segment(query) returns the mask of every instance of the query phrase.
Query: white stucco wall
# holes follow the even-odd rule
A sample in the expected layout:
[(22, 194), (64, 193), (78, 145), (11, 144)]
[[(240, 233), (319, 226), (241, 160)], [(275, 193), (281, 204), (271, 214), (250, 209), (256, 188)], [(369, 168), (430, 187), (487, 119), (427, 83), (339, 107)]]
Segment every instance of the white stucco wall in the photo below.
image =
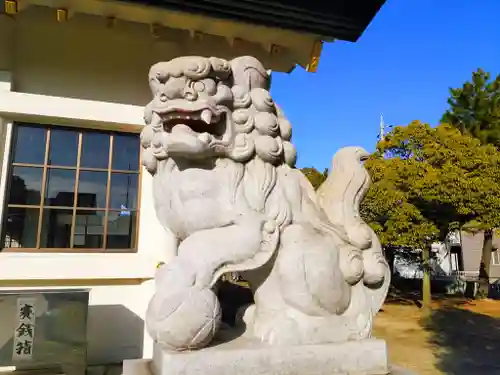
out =
[[(0, 178), (0, 203), (5, 193), (7, 142), (9, 130), (13, 121), (22, 119), (37, 122), (138, 131), (142, 125), (143, 106), (150, 98), (147, 82), (147, 73), (150, 65), (159, 60), (168, 59), (179, 52), (173, 44), (155, 42), (149, 33), (146, 25), (120, 24), (109, 30), (102, 18), (77, 15), (68, 23), (61, 24), (55, 20), (54, 9), (31, 7), (16, 16), (16, 21), (0, 14), (0, 121), (0, 156), (4, 160)], [(89, 317), (88, 321), (89, 363), (118, 362), (124, 358), (147, 357), (151, 355), (151, 341), (144, 331), (143, 320), (146, 307), (153, 290), (152, 280), (157, 262), (167, 261), (172, 254), (172, 237), (159, 224), (154, 214), (151, 193), (151, 177), (143, 172), (139, 225), (139, 248), (136, 254), (44, 254), (0, 253), (0, 289), (44, 287), (49, 284), (61, 287), (71, 284), (91, 288)]]

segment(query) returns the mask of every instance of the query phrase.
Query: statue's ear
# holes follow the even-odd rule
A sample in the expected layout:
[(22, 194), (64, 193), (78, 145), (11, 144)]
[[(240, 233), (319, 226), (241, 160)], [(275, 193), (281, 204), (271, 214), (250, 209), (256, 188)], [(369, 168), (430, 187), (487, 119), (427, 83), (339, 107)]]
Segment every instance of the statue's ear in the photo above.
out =
[(270, 76), (269, 71), (265, 69), (261, 62), (252, 56), (241, 56), (230, 61), (231, 68), (233, 75), (234, 85), (239, 85), (245, 87), (248, 91), (248, 92), (255, 88), (260, 88), (268, 90), (270, 86)]

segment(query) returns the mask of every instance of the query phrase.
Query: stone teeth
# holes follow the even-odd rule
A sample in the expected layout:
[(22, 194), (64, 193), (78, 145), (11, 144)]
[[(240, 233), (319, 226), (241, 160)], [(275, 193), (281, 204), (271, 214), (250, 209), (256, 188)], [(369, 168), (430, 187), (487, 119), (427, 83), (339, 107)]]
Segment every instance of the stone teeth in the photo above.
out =
[[(175, 119), (196, 120), (200, 120), (200, 115), (195, 113), (190, 114), (178, 113), (171, 113), (165, 116), (165, 120), (167, 121)], [(208, 111), (205, 118), (206, 118), (205, 122), (209, 123), (211, 120), (211, 116), (212, 116), (210, 111)]]
[(206, 109), (202, 111), (201, 116), (200, 115), (202, 122), (203, 120), (206, 124), (210, 124), (211, 122), (212, 116), (212, 112), (210, 110)]

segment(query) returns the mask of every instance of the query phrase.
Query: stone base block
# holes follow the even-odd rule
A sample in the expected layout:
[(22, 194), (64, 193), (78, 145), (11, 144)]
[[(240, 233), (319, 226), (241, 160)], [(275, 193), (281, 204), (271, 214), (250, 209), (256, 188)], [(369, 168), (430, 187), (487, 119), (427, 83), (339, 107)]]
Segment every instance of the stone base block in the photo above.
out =
[[(146, 360), (138, 359), (136, 360), (128, 360), (124, 361), (123, 371), (123, 375), (155, 375), (151, 370), (152, 366), (152, 360)], [(389, 375), (418, 375), (415, 373), (399, 367), (394, 366), (390, 366)]]
[(144, 362), (130, 361), (124, 361), (124, 375), (276, 375), (386, 375), (390, 373), (390, 369), (388, 365), (386, 344), (383, 340), (371, 339), (370, 340), (356, 341), (339, 344), (334, 344), (282, 347), (274, 346), (267, 346), (247, 340), (238, 340), (197, 351), (178, 353), (163, 352), (156, 347), (153, 359), (148, 366)]

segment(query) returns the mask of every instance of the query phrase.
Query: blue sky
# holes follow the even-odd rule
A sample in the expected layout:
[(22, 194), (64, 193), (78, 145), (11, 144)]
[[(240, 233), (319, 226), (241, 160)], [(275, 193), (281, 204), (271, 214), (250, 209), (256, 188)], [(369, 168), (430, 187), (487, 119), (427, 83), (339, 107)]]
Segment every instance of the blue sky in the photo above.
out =
[(314, 166), (319, 169), (329, 167), (331, 158), (340, 147), (352, 145), (364, 146), (369, 152), (374, 150), (381, 112), (387, 124), (403, 125), (417, 119), (435, 125), (447, 107), (448, 87), (457, 87), (470, 78), (472, 71), (480, 67), (495, 75), (500, 72), (500, 0), (388, 0), (357, 43), (338, 42), (325, 44), (317, 73), (307, 73), (300, 67), (290, 74), (274, 74), (272, 92), (274, 99), (283, 108), (293, 127), (293, 141), (297, 147), (299, 156), (298, 167)]

